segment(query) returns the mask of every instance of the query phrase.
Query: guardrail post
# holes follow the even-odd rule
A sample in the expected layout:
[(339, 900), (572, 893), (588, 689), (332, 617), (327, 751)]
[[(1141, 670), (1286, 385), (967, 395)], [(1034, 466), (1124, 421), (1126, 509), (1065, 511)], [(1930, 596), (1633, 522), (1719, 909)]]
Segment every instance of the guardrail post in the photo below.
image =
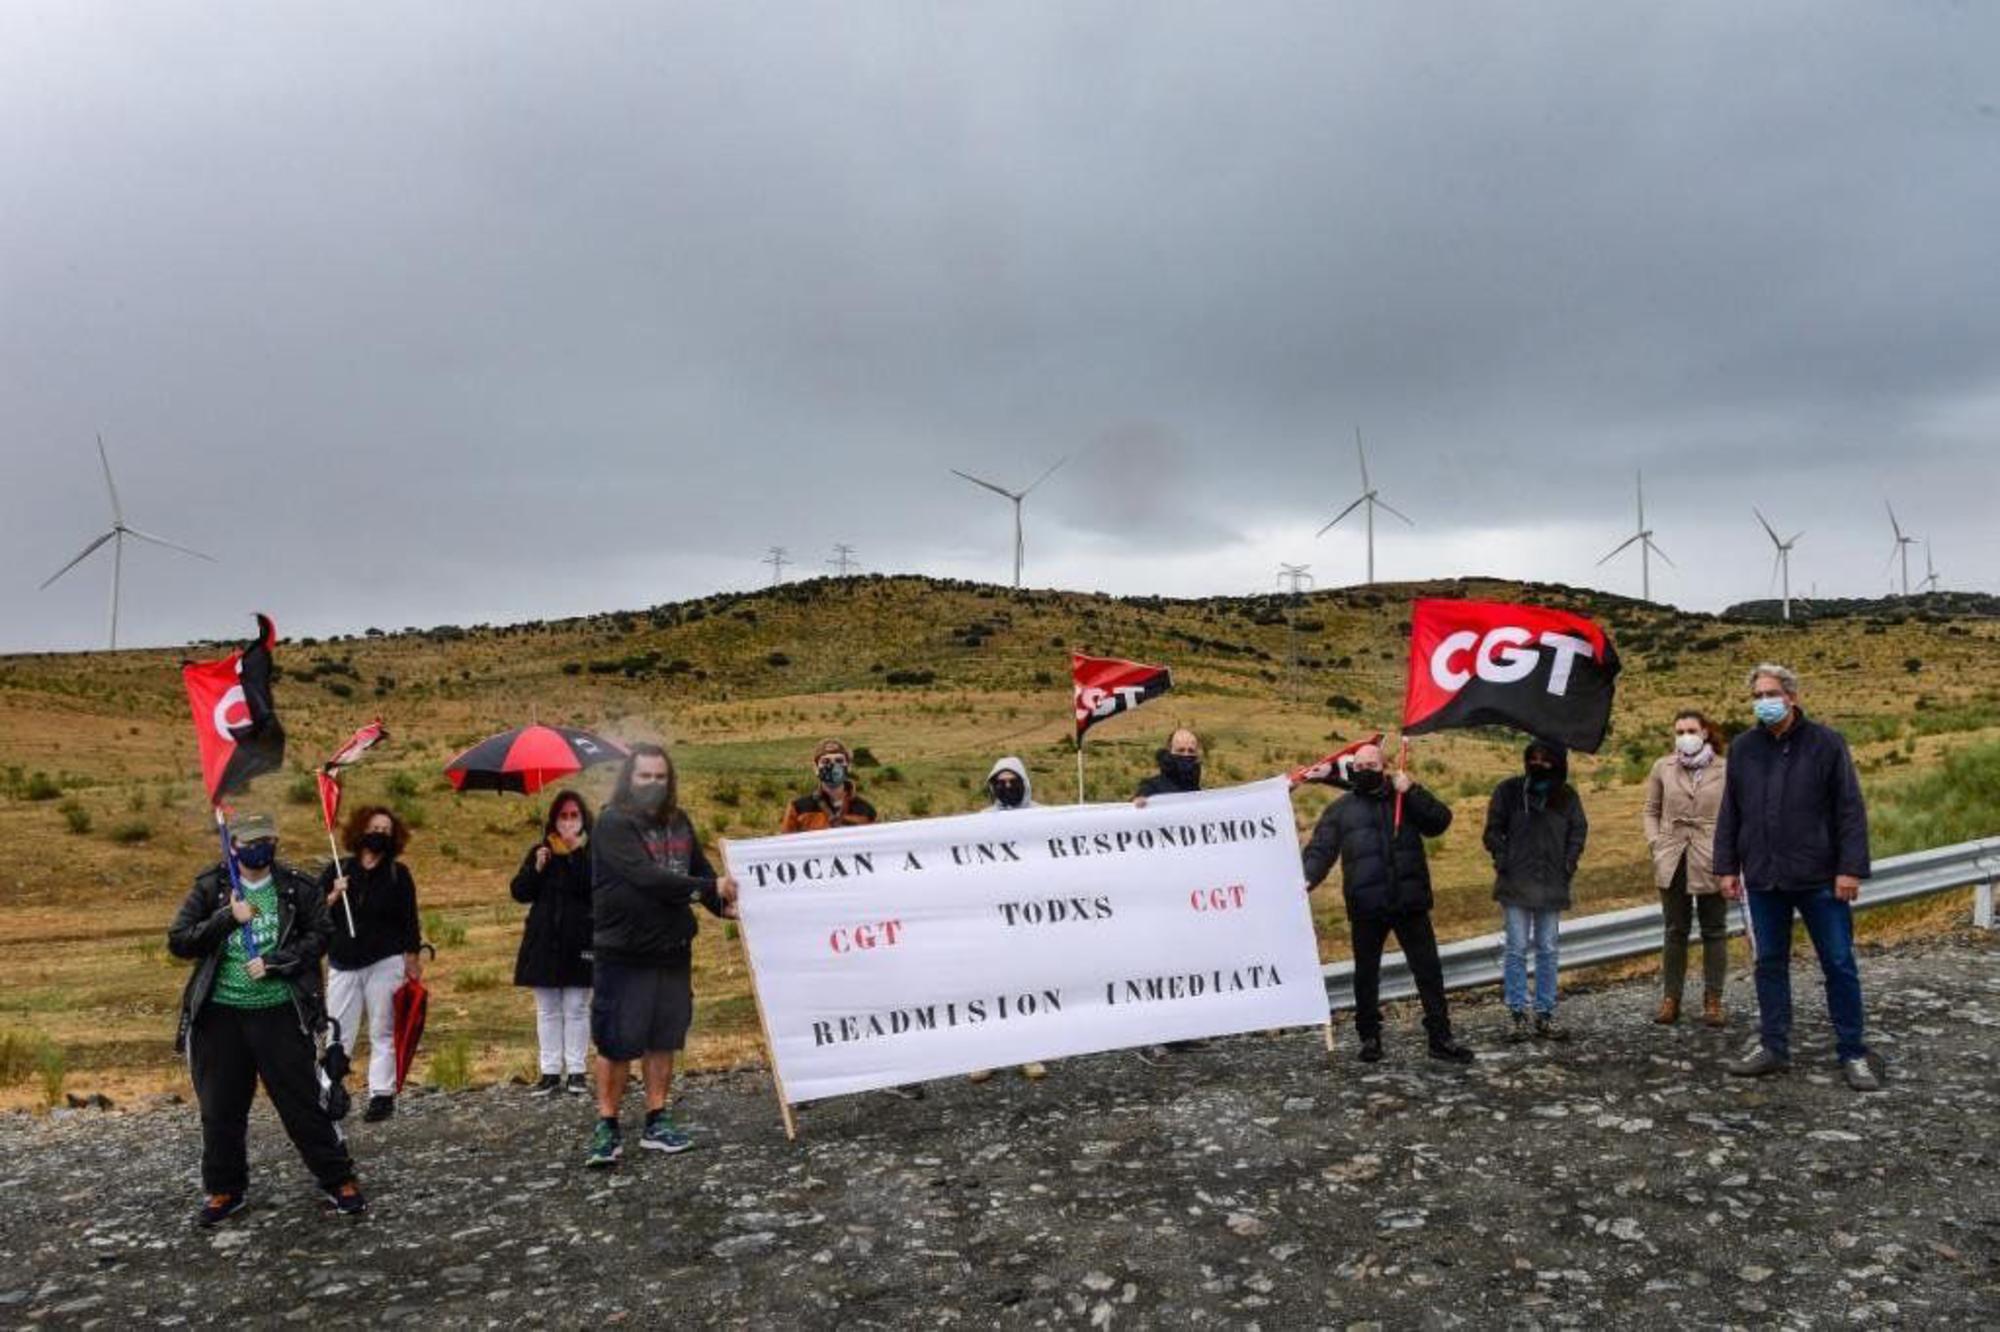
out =
[(1995, 909), (1996, 886), (2000, 886), (2000, 881), (1990, 880), (1976, 885), (1973, 914), (1973, 922), (1976, 927), (1990, 930), (1996, 928)]

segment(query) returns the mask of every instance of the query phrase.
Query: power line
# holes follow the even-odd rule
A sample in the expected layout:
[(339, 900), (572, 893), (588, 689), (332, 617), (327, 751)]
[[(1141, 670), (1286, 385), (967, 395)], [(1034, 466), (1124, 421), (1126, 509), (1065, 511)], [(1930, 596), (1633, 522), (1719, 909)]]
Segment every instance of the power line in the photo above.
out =
[(783, 582), (783, 568), (791, 563), (786, 548), (779, 546), (768, 547), (767, 555), (761, 562), (772, 566), (772, 586), (776, 586)]

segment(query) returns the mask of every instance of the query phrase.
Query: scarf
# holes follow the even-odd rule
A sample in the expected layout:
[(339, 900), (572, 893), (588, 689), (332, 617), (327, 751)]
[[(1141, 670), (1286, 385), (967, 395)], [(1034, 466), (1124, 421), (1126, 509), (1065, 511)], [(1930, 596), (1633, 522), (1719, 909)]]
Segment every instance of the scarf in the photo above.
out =
[(1713, 745), (1704, 744), (1702, 748), (1693, 755), (1687, 755), (1676, 752), (1676, 758), (1684, 769), (1698, 771), (1707, 767), (1714, 757)]

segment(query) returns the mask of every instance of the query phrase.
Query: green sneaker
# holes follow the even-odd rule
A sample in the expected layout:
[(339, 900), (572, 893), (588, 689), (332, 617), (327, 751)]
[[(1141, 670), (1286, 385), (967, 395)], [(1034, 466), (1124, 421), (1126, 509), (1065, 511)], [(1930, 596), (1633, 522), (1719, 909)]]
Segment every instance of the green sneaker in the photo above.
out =
[(600, 1120), (594, 1128), (585, 1162), (587, 1168), (607, 1168), (616, 1165), (622, 1154), (621, 1133), (614, 1122)]
[(648, 1122), (641, 1136), (641, 1148), (672, 1154), (686, 1151), (693, 1146), (692, 1139), (675, 1125), (669, 1112), (663, 1111)]

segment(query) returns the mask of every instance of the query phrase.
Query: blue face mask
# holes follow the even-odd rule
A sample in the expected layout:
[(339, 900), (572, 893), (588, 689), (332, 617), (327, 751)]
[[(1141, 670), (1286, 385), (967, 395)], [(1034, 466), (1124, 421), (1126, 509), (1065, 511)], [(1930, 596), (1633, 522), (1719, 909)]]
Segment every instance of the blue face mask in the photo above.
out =
[(237, 849), (237, 862), (242, 869), (256, 870), (268, 869), (274, 861), (276, 846), (274, 841), (260, 840)]
[(1757, 721), (1764, 725), (1775, 725), (1783, 721), (1790, 711), (1790, 705), (1785, 698), (1759, 698), (1754, 700), (1753, 711)]

